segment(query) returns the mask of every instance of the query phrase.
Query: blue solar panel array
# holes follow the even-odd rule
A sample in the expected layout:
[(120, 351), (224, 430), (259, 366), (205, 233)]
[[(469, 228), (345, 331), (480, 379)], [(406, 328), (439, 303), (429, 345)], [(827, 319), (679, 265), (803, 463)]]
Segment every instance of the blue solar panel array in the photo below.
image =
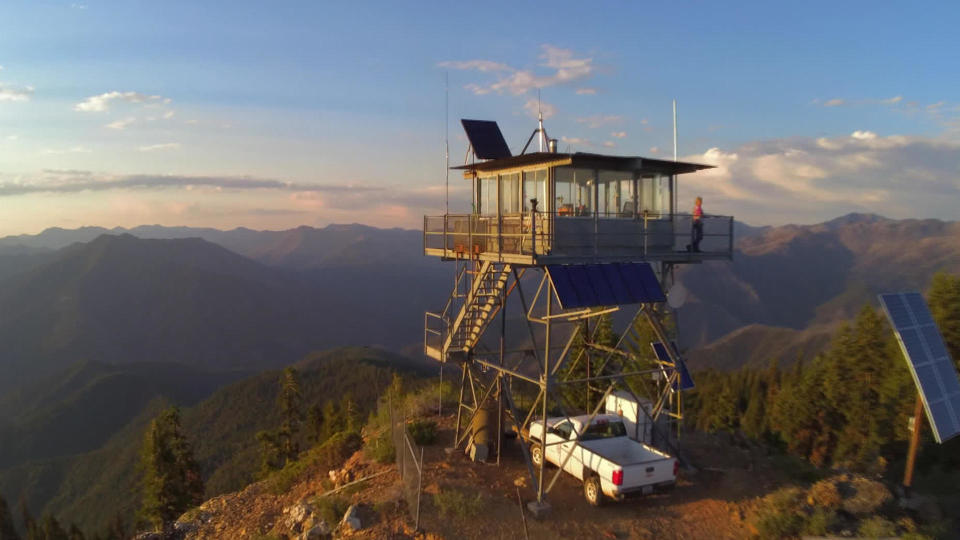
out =
[(548, 265), (547, 270), (556, 291), (562, 308), (566, 309), (643, 303), (664, 302), (666, 298), (653, 270), (648, 263), (615, 263), (611, 264)]
[(925, 301), (919, 292), (880, 294), (880, 300), (891, 322), (924, 404), (930, 424), (938, 444), (960, 434), (960, 380), (949, 353)]
[(475, 154), (478, 159), (497, 159), (511, 157), (511, 152), (496, 122), (492, 121), (462, 119), (461, 122)]
[[(670, 342), (678, 362), (680, 376), (678, 381), (671, 384), (673, 390), (689, 390), (695, 387), (693, 379), (679, 353), (679, 350), (675, 342)], [(663, 342), (652, 342), (651, 344), (657, 357), (660, 361), (668, 364), (672, 362)], [(667, 367), (667, 376), (672, 375), (672, 370)]]

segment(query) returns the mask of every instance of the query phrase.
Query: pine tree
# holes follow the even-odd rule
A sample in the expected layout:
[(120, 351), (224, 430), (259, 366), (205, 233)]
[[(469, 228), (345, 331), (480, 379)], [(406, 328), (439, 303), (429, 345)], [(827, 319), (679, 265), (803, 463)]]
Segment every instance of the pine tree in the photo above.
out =
[(75, 524), (71, 524), (68, 533), (68, 540), (86, 540), (82, 532)]
[(314, 404), (309, 409), (307, 415), (308, 438), (311, 443), (316, 444), (323, 442), (321, 439), (324, 420), (322, 408), (319, 404)]
[(945, 273), (938, 273), (933, 276), (928, 297), (928, 302), (932, 313), (956, 366), (960, 370), (960, 276), (956, 276)]
[(152, 421), (146, 432), (141, 453), (142, 493), (141, 515), (160, 531), (181, 513), (202, 501), (203, 493), (203, 483), (189, 443), (182, 432), (179, 409), (172, 407), (163, 412)]
[(261, 461), (259, 473), (260, 478), (264, 478), (273, 471), (282, 467), (284, 462), (282, 458), (281, 445), (276, 431), (262, 430), (255, 435), (256, 439), (261, 445)]
[(10, 509), (5, 499), (0, 495), (0, 540), (19, 540), (19, 537), (16, 531)]
[(46, 514), (42, 520), (41, 529), (44, 540), (69, 540), (68, 534), (51, 514)]
[(298, 373), (294, 367), (286, 367), (282, 373), (280, 392), (278, 398), (278, 406), (282, 417), (281, 425), (277, 433), (282, 461), (293, 461), (299, 456), (299, 441), (298, 437), (303, 419), (303, 402)]
[(26, 531), (26, 540), (42, 540), (42, 532), (29, 510), (25, 501), (21, 500), (20, 504), (25, 533)]

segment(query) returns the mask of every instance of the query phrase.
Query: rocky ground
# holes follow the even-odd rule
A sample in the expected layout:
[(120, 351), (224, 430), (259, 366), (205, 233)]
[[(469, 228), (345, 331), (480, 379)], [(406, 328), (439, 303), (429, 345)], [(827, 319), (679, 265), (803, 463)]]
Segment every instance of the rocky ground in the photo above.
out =
[[(761, 450), (728, 437), (698, 434), (680, 440), (688, 456), (698, 467), (697, 472), (682, 472), (676, 488), (668, 494), (629, 499), (594, 509), (583, 499), (578, 481), (562, 473), (547, 498), (553, 507), (547, 516), (536, 520), (527, 513), (525, 526), (517, 496), (525, 502), (535, 498), (517, 440), (505, 440), (499, 465), (494, 457), (487, 463), (473, 463), (461, 452), (446, 452), (444, 447), (452, 438), (452, 418), (441, 418), (437, 444), (425, 447), (420, 531), (414, 531), (395, 466), (375, 463), (358, 451), (338, 471), (308, 470), (280, 495), (268, 482), (254, 483), (242, 491), (214, 498), (181, 517), (176, 526), (177, 536), (188, 539), (254, 538), (299, 539), (337, 537), (366, 538), (524, 538), (525, 534), (532, 538), (746, 538), (752, 534), (745, 518), (758, 498), (788, 482), (783, 473), (774, 468)], [(335, 484), (368, 478), (331, 496), (323, 497)], [(558, 470), (548, 469), (548, 482)], [(347, 506), (352, 517), (343, 520)]]

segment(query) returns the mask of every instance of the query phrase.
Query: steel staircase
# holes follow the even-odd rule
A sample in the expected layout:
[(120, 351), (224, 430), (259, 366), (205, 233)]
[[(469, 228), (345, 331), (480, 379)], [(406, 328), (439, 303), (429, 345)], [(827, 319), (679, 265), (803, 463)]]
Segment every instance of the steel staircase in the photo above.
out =
[[(473, 269), (466, 269), (458, 275), (457, 282), (443, 311), (439, 314), (427, 313), (425, 323), (425, 345), (424, 349), (426, 356), (444, 362), (456, 356), (463, 355), (474, 349), (487, 326), (501, 309), (506, 285), (513, 268), (508, 264), (501, 264), (486, 261), (473, 264)], [(459, 293), (460, 283), (465, 274), (470, 276), (470, 288), (466, 295)], [(438, 321), (441, 328), (437, 329), (429, 327), (431, 319)], [(460, 308), (455, 317), (451, 319), (448, 315), (459, 304)]]

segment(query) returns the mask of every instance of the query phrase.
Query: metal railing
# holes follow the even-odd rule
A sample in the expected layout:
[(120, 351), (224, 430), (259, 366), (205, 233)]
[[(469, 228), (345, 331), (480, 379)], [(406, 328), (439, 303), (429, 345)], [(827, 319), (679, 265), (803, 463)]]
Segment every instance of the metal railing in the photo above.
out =
[[(663, 257), (692, 251), (692, 216), (688, 214), (641, 215), (608, 213), (599, 215), (539, 212), (496, 216), (486, 216), (471, 214), (450, 214), (442, 216), (424, 216), (424, 250), (438, 250), (445, 256), (459, 258), (477, 258), (486, 253), (506, 255), (551, 256), (576, 258), (631, 257)], [(724, 257), (733, 256), (733, 216), (706, 215), (702, 217), (703, 235), (699, 248), (701, 254)]]

